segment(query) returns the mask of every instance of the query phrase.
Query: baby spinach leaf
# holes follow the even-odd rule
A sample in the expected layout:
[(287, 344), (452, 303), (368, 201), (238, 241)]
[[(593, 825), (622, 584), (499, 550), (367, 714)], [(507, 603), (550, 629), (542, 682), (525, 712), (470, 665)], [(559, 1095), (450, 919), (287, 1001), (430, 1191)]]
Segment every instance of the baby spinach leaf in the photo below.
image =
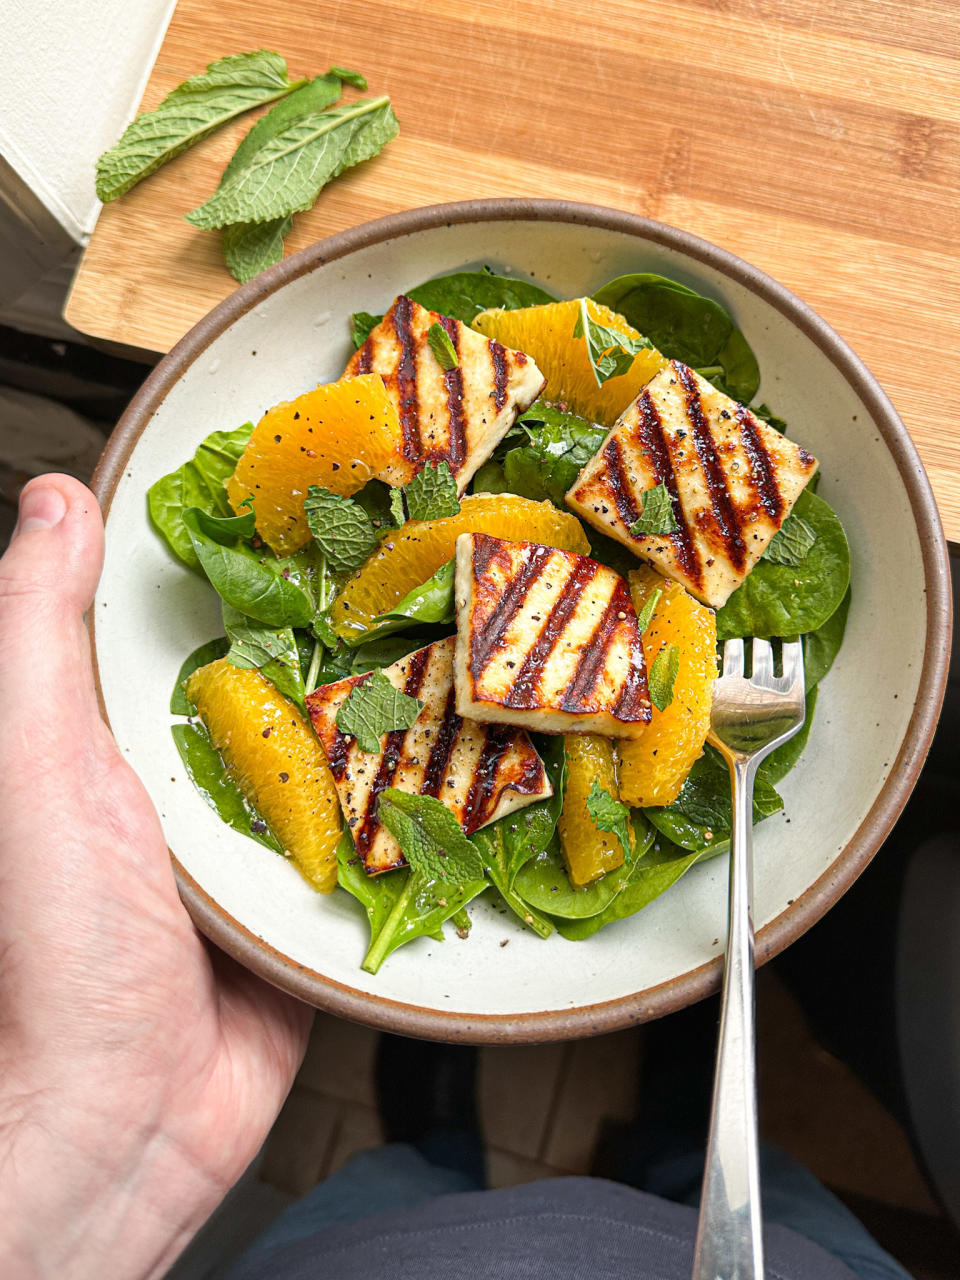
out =
[(189, 78), (172, 91), (154, 111), (141, 113), (129, 124), (118, 142), (98, 159), (96, 167), (96, 189), (99, 199), (106, 202), (116, 199), (164, 164), (239, 114), (288, 94), (305, 82), (288, 80), (285, 60), (273, 51), (261, 50), (226, 57), (210, 63), (204, 72)]
[(558, 921), (564, 920), (580, 920), (602, 913), (629, 882), (637, 860), (642, 859), (653, 842), (655, 833), (643, 816), (638, 813), (632, 817), (635, 836), (634, 856), (620, 866), (582, 887), (574, 887), (568, 875), (562, 853), (559, 837), (555, 837), (547, 848), (525, 864), (516, 878), (514, 888), (528, 904)]
[(779, 530), (773, 537), (765, 550), (763, 558), (774, 563), (796, 567), (801, 564), (816, 541), (816, 532), (794, 512), (791, 512)]
[(260, 669), (263, 675), (272, 682), (281, 694), (303, 708), (305, 691), (297, 644), (292, 628), (273, 629), (246, 616), (224, 601), (222, 605), (223, 626), (231, 645), (226, 658), (235, 667)]
[(492, 459), (482, 465), (474, 475), (471, 487), (472, 493), (501, 493), (510, 491), (505, 476), (503, 464)]
[(176, 715), (191, 716), (196, 714), (196, 707), (187, 697), (184, 687), (185, 682), (194, 671), (224, 656), (229, 648), (229, 640), (224, 637), (219, 637), (196, 648), (183, 662), (176, 678), (170, 701), (170, 712)]
[(349, 827), (344, 827), (337, 848), (338, 872), (338, 884), (360, 902), (366, 913), (370, 929), (371, 940), (379, 934), (404, 888), (410, 873), (405, 869), (388, 872), (375, 876), (368, 876), (356, 851)]
[(380, 751), (380, 741), (383, 735), (393, 730), (410, 728), (423, 708), (423, 703), (395, 688), (381, 670), (375, 672), (356, 686), (336, 713), (336, 724), (342, 733), (355, 737), (360, 751), (374, 753)]
[(652, 703), (661, 712), (665, 710), (673, 700), (674, 686), (679, 669), (680, 649), (674, 643), (662, 647), (655, 656), (648, 673), (648, 687)]
[(796, 566), (780, 564), (762, 558), (716, 615), (719, 644), (736, 637), (787, 637), (817, 630), (833, 615), (843, 598), (849, 583), (850, 561), (848, 544), (840, 520), (824, 500), (805, 490), (795, 504), (794, 511), (814, 532), (816, 539), (802, 563)]
[(817, 698), (817, 690), (815, 686), (806, 693), (804, 723), (797, 733), (763, 760), (758, 768), (758, 777), (773, 786), (789, 773), (797, 763), (807, 743), (812, 727)]
[(248, 499), (243, 505), (249, 509), (236, 515), (224, 516), (211, 515), (198, 509), (196, 522), (206, 537), (224, 545), (231, 545), (238, 539), (246, 540), (251, 539), (256, 531), (256, 517), (251, 503)]
[(425, 521), (451, 517), (458, 514), (460, 509), (456, 483), (446, 460), (435, 463), (427, 463), (404, 489), (408, 520)]
[(418, 937), (435, 932), (442, 924), (488, 887), (480, 856), (449, 810), (437, 799), (388, 788), (380, 795), (378, 813), (384, 825), (397, 840), (410, 867), (410, 874), (388, 917), (373, 940), (362, 966), (366, 972), (376, 973), (386, 957), (398, 947)]
[(372, 620), (365, 632), (347, 637), (345, 643), (349, 645), (363, 645), (408, 627), (452, 623), (455, 615), (454, 595), (455, 559), (443, 565), (425, 582), (414, 588), (390, 611)]
[(825, 677), (831, 667), (842, 644), (851, 600), (851, 593), (849, 587), (836, 609), (831, 615), (819, 628), (803, 636), (805, 683), (808, 691)]
[(189, 778), (207, 804), (216, 811), (222, 820), (235, 829), (278, 853), (282, 852), (281, 845), (274, 837), (264, 819), (246, 799), (228, 774), (221, 757), (214, 747), (203, 724), (174, 724), (171, 729), (175, 744)]
[(358, 349), (364, 344), (371, 331), (382, 321), (383, 316), (360, 311), (355, 313), (351, 317), (351, 339), (354, 345)]
[(428, 345), (441, 368), (447, 372), (459, 367), (459, 356), (448, 334), (442, 324), (436, 322), (430, 325), (427, 334)]
[(202, 571), (189, 534), (180, 518), (187, 507), (197, 507), (214, 516), (228, 516), (232, 513), (223, 484), (233, 473), (253, 430), (253, 424), (249, 422), (232, 432), (213, 432), (201, 443), (192, 459), (154, 483), (148, 491), (148, 508), (152, 523), (180, 560), (198, 572)]
[(609, 924), (637, 913), (669, 889), (699, 860), (707, 855), (700, 852), (688, 852), (660, 836), (644, 855), (620, 871), (625, 873), (619, 890), (600, 912), (583, 918), (561, 919), (556, 923), (561, 936), (570, 941), (584, 940)]
[(312, 113), (297, 119), (265, 143), (242, 169), (227, 181), (205, 203), (185, 216), (191, 224), (208, 230), (239, 222), (262, 222), (283, 217), (311, 207), (325, 184), (344, 170), (376, 155), (398, 132), (397, 121), (386, 95), (370, 100), (360, 100), (334, 109)]
[(344, 661), (349, 664), (349, 670), (345, 674), (356, 675), (388, 666), (418, 649), (431, 643), (432, 637), (414, 632), (395, 636), (391, 635), (364, 643), (344, 655)]
[(524, 864), (545, 850), (553, 838), (563, 803), (565, 784), (565, 757), (562, 736), (537, 738), (536, 745), (553, 789), (553, 795), (526, 807), (523, 811), (508, 814), (470, 836), (481, 856), (487, 875), (507, 905), (527, 927), (545, 938), (553, 931), (553, 925), (519, 895), (513, 885)]
[(585, 299), (581, 299), (579, 314), (572, 336), (585, 338), (587, 354), (598, 387), (611, 378), (623, 375), (629, 371), (638, 352), (651, 347), (651, 343), (645, 338), (634, 339), (618, 331), (593, 320), (588, 311)]
[(629, 822), (630, 814), (628, 807), (618, 800), (595, 779), (586, 801), (586, 811), (598, 829), (615, 836), (620, 843), (627, 862), (632, 858), (632, 844), (630, 838)]
[(630, 529), (630, 533), (635, 536), (646, 535), (656, 536), (670, 534), (676, 532), (678, 527), (673, 510), (671, 494), (663, 482), (642, 493), (643, 503), (640, 516)]
[(201, 566), (220, 597), (243, 614), (274, 627), (307, 626), (312, 619), (316, 608), (309, 592), (302, 583), (304, 578), (296, 572), (296, 557), (281, 561), (264, 552), (259, 553), (237, 538), (234, 542), (224, 541), (223, 524), (197, 508), (188, 508), (181, 516)]
[(525, 436), (524, 443), (507, 451), (503, 461), (505, 491), (540, 501), (547, 499), (563, 510), (565, 494), (574, 483), (580, 471), (597, 451), (606, 436), (604, 428), (548, 404), (538, 404), (536, 409), (518, 419), (517, 425)]
[(666, 357), (678, 359), (719, 384), (726, 393), (745, 404), (756, 394), (760, 379), (759, 368), (751, 348), (721, 305), (676, 282), (652, 273), (634, 273), (615, 278), (593, 294), (594, 299), (620, 314)]
[(347, 573), (359, 568), (366, 560), (376, 546), (376, 534), (371, 519), (361, 505), (353, 500), (316, 485), (310, 485), (304, 503), (305, 518), (314, 540), (325, 557), (329, 569), (335, 573)]
[[(766, 404), (750, 405), (750, 410), (753, 415), (782, 434), (786, 434), (787, 428), (786, 421), (774, 414)], [(811, 479), (808, 486), (813, 492), (819, 477), (819, 471)]]
[[(732, 823), (732, 808), (729, 770), (716, 749), (708, 746), (704, 754), (695, 762), (676, 800), (670, 806), (645, 808), (643, 812), (653, 825), (677, 845), (698, 852), (710, 847), (729, 836)], [(755, 824), (783, 808), (782, 799), (769, 782), (758, 776), (754, 786), (753, 819)]]
[(456, 272), (433, 279), (406, 291), (407, 295), (422, 306), (443, 315), (451, 317), (469, 325), (480, 311), (493, 308), (518, 309), (556, 301), (555, 297), (531, 282), (497, 275), (487, 268), (477, 272)]

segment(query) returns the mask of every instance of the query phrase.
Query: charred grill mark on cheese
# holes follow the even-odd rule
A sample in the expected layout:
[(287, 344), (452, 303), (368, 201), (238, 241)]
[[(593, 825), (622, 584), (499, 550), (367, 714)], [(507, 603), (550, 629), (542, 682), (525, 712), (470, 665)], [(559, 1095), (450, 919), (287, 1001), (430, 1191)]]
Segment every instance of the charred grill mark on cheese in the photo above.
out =
[[(409, 729), (396, 729), (388, 733), (379, 768), (368, 795), (363, 816), (355, 837), (356, 848), (361, 857), (365, 857), (381, 825), (377, 811), (377, 802), (380, 794), (391, 785), (403, 756), (404, 743)], [(425, 648), (411, 655), (403, 692), (412, 697), (416, 697), (422, 686), (430, 660), (430, 648)]]
[(749, 462), (754, 486), (763, 507), (769, 516), (779, 524), (782, 520), (784, 505), (769, 455), (763, 443), (752, 414), (743, 405), (737, 405), (735, 416), (740, 428), (741, 441)]
[(717, 456), (710, 428), (704, 414), (695, 377), (689, 369), (678, 361), (672, 361), (671, 366), (686, 394), (685, 409), (695, 447), (701, 464), (712, 506), (714, 518), (731, 564), (739, 571), (743, 571), (746, 560), (746, 546), (741, 532), (742, 524), (730, 496), (722, 466)]
[[(448, 460), (451, 472), (455, 476), (462, 466), (466, 456), (466, 425), (463, 408), (464, 392), (463, 370), (459, 365), (444, 372), (444, 380), (447, 393), (447, 404), (449, 419), (448, 448), (440, 451), (440, 455)], [(460, 352), (459, 336), (460, 326), (457, 321), (449, 317), (440, 316), (439, 321), (447, 334), (459, 358)]]
[(506, 402), (508, 375), (508, 366), (506, 350), (497, 340), (489, 340), (489, 347), (494, 376), (494, 403), (498, 413), (502, 410)]
[[(482, 630), (474, 628), (471, 638), (470, 667), (474, 680), (478, 679), (494, 653), (498, 649), (511, 622), (521, 607), (529, 591), (542, 573), (552, 555), (552, 549), (535, 545), (525, 557), (497, 605), (485, 621)], [(479, 533), (474, 535), (473, 550), (473, 567), (476, 580), (480, 581), (486, 573), (501, 543), (489, 535)]]
[(558, 599), (553, 606), (534, 643), (525, 656), (519, 671), (503, 701), (504, 706), (516, 709), (530, 708), (533, 704), (546, 663), (574, 613), (584, 591), (600, 569), (599, 564), (584, 557), (580, 559), (566, 581)]
[(633, 722), (639, 720), (649, 722), (652, 716), (643, 649), (638, 633), (634, 633), (630, 647), (630, 660), (627, 679), (624, 683), (620, 696), (612, 710), (613, 718), (626, 722)]
[(392, 321), (400, 349), (400, 356), (396, 373), (399, 398), (399, 414), (403, 440), (403, 457), (414, 463), (421, 457), (422, 449), (419, 428), (419, 413), (415, 341), (412, 329), (412, 301), (403, 294), (396, 299), (392, 313)]
[[(622, 615), (633, 609), (626, 587), (622, 583), (618, 583), (601, 617), (588, 640), (582, 647), (585, 655), (579, 664), (577, 670), (561, 696), (560, 705), (562, 710), (571, 713), (580, 713), (594, 709), (591, 700), (600, 674), (604, 671), (609, 650), (615, 638)], [(628, 680), (633, 678), (632, 670), (628, 675)]]
[(613, 436), (604, 447), (603, 456), (609, 471), (608, 484), (621, 519), (629, 529), (639, 518), (641, 513), (633, 501), (623, 461), (622, 449), (619, 441)]
[(649, 392), (645, 390), (637, 401), (638, 419), (635, 436), (642, 452), (647, 458), (653, 470), (655, 484), (663, 483), (670, 495), (672, 509), (678, 529), (669, 537), (676, 550), (678, 560), (685, 572), (697, 586), (702, 585), (702, 566), (679, 495), (679, 489), (671, 455), (659, 413)]
[(483, 814), (496, 787), (497, 775), (501, 759), (509, 747), (513, 734), (510, 726), (500, 725), (488, 725), (485, 730), (484, 742), (474, 769), (471, 784), (465, 801), (461, 822), (464, 831), (468, 834), (478, 829), (484, 821)]
[(369, 336), (357, 353), (354, 359), (354, 372), (357, 374), (369, 374), (372, 368), (373, 352), (373, 346), (372, 341)]
[(335, 781), (340, 781), (345, 773), (350, 747), (348, 740), (339, 729), (335, 727), (333, 735), (330, 752), (328, 754), (328, 764)]
[(428, 759), (423, 782), (420, 789), (421, 794), (439, 798), (447, 768), (463, 724), (462, 718), (455, 713), (455, 690), (452, 685), (445, 702), (442, 721)]

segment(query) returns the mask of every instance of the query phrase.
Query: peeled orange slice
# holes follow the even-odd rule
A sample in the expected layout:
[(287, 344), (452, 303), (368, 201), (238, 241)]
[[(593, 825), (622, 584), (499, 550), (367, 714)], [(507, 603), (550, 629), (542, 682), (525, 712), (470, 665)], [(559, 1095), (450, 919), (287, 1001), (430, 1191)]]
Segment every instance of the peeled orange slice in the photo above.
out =
[(223, 658), (194, 671), (185, 686), (230, 774), (250, 803), (255, 806), (309, 883), (322, 892), (331, 892), (337, 881), (336, 848), (341, 830), (340, 807), (336, 788), (321, 745), (303, 715), (256, 669), (239, 669)]
[(597, 828), (586, 807), (586, 802), (595, 781), (617, 799), (618, 794), (613, 747), (611, 739), (591, 734), (565, 735), (566, 775), (563, 808), (558, 824), (562, 850), (572, 884), (581, 886), (622, 865), (626, 854), (617, 836)]
[(257, 530), (266, 543), (279, 555), (290, 555), (305, 545), (311, 537), (304, 515), (304, 500), (311, 483), (345, 496), (352, 495), (387, 464), (399, 446), (401, 435), (398, 414), (378, 374), (365, 374), (320, 386), (290, 402), (281, 403), (268, 410), (257, 424), (232, 477), (226, 482), (227, 493), (235, 512), (248, 497), (253, 499)]
[(662, 593), (641, 641), (648, 675), (658, 652), (670, 643), (679, 647), (679, 666), (673, 689), (673, 699), (662, 712), (653, 706), (651, 720), (640, 737), (617, 744), (618, 771), (621, 799), (632, 806), (662, 806), (675, 800), (694, 762), (702, 753), (709, 728), (713, 683), (717, 675), (715, 612), (696, 601), (682, 586), (661, 577), (651, 567), (643, 567), (628, 574), (633, 602), (639, 614), (652, 592), (659, 588)]
[[(491, 309), (478, 314), (472, 323), (475, 329), (511, 348), (523, 351), (533, 359), (548, 381), (541, 397), (547, 401), (566, 404), (573, 412), (603, 425), (610, 427), (667, 360), (655, 349), (640, 350), (627, 373), (609, 379), (598, 387), (588, 355), (585, 338), (573, 336), (580, 313), (580, 299), (513, 310)], [(587, 299), (587, 312), (593, 320), (634, 340), (641, 336), (626, 320), (603, 305)]]
[(577, 518), (558, 510), (551, 504), (509, 494), (480, 494), (463, 498), (458, 515), (432, 521), (410, 522), (384, 540), (364, 565), (349, 579), (334, 601), (331, 613), (334, 630), (345, 639), (356, 638), (368, 628), (373, 619), (395, 607), (411, 589), (426, 581), (434, 572), (453, 557), (457, 537), (464, 532), (484, 532), (504, 539), (521, 539), (586, 554), (590, 545)]

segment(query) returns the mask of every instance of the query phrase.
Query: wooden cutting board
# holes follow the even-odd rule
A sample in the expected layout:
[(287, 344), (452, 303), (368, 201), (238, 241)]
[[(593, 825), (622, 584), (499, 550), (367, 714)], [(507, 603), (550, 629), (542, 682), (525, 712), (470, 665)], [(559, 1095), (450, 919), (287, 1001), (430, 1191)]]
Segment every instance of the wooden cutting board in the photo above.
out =
[[(960, 421), (954, 392), (960, 361), (960, 8), (949, 0), (692, 0), (667, 6), (652, 0), (377, 0), (298, 0), (180, 0), (142, 102), (149, 109), (180, 81), (226, 53), (269, 46), (285, 55), (292, 75), (317, 74), (332, 64), (359, 68), (375, 94), (390, 93), (402, 130), (382, 155), (332, 183), (311, 212), (298, 216), (287, 251), (385, 213), (431, 203), (489, 196), (563, 197), (628, 209), (701, 234), (761, 267), (805, 299), (847, 339), (880, 379), (904, 418), (928, 470), (950, 540), (960, 541)], [(221, 261), (217, 234), (192, 229), (182, 215), (208, 197), (252, 116), (227, 126), (104, 210), (80, 265), (66, 309), (67, 320), (85, 334), (149, 352), (164, 352), (235, 285)]]

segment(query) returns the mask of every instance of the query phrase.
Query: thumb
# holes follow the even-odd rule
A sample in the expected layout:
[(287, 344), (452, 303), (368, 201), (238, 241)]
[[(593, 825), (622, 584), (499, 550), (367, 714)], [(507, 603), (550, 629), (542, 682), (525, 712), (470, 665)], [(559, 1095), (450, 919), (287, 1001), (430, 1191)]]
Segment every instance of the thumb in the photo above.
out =
[(97, 715), (90, 668), (89, 647), (82, 617), (92, 601), (103, 563), (103, 524), (96, 498), (86, 486), (68, 475), (50, 474), (31, 480), (21, 493), (19, 519), (6, 552), (0, 559), (0, 701), (6, 716), (18, 710), (60, 717), (66, 712)]

